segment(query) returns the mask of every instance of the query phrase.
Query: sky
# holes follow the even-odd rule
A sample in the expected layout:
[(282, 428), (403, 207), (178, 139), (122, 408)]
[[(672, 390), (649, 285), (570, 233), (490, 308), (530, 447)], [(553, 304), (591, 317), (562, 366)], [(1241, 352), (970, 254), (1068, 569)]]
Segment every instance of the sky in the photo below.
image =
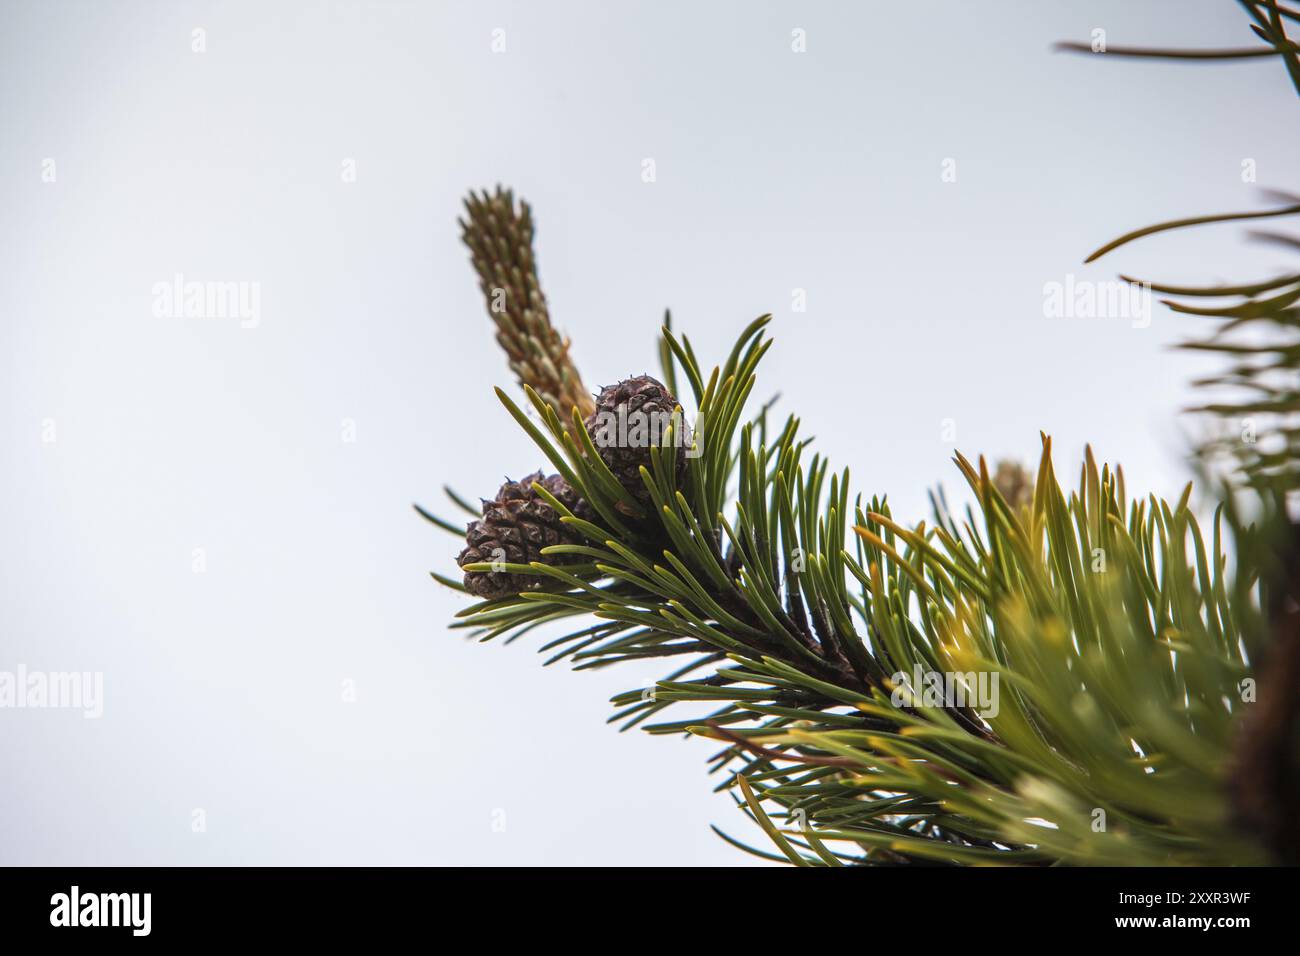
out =
[[(1036, 461), (1042, 430), (1053, 437), (1058, 473), (1076, 475), (1084, 446), (1124, 465), (1129, 489), (1176, 498), (1187, 479), (1189, 381), (1214, 363), (1170, 348), (1203, 328), (1154, 306), (1143, 317), (1053, 314), (1048, 290), (1112, 281), (1119, 272), (1167, 282), (1250, 281), (1275, 274), (1283, 253), (1246, 242), (1235, 225), (1153, 237), (1085, 267), (1087, 253), (1130, 228), (1194, 214), (1263, 208), (1263, 187), (1300, 189), (1295, 95), (1277, 62), (1193, 65), (1052, 52), (1055, 40), (1220, 47), (1253, 43), (1237, 4), (1204, 0), (960, 3), (383, 3), (7, 2), (0, 8), (0, 355), (0, 672), (101, 674), (98, 717), (74, 708), (0, 708), (0, 864), (740, 864), (747, 860), (708, 828), (763, 842), (704, 771), (711, 744), (615, 732), (608, 697), (653, 678), (654, 671), (542, 668), (535, 639), (478, 646), (446, 626), (466, 600), (428, 577), (455, 573), (456, 541), (416, 517), (413, 501), (446, 512), (443, 484), (476, 498), (543, 463), (491, 391), (512, 386), (455, 225), (466, 190), (506, 183), (533, 204), (542, 284), (585, 380), (593, 387), (656, 368), (656, 336), (665, 307), (711, 365), (753, 317), (771, 312), (775, 346), (761, 365), (756, 396), (775, 395), (865, 495), (887, 494), (897, 517), (920, 521), (938, 484), (960, 498), (953, 452)], [(235, 298), (199, 317), (167, 292), (191, 281), (234, 285)]]

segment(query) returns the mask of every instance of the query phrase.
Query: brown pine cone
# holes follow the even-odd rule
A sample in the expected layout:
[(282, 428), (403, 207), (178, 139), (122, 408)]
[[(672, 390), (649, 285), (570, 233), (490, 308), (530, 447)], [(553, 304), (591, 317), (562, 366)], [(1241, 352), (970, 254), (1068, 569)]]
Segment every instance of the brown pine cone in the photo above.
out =
[[(542, 548), (563, 543), (578, 543), (583, 539), (580, 534), (561, 522), (559, 513), (531, 487), (536, 481), (574, 514), (586, 520), (595, 520), (594, 512), (560, 475), (544, 476), (538, 471), (516, 482), (507, 480), (492, 500), (483, 500), (483, 518), (470, 522), (466, 535), (467, 545), (457, 559), (460, 566), (483, 562), (499, 562), (521, 564), (542, 561), (559, 566), (566, 561), (543, 557)], [(541, 588), (550, 584), (550, 579), (538, 576), (495, 571), (466, 571), (463, 582), (470, 593), (489, 599)]]
[(682, 479), (686, 465), (686, 446), (689, 442), (682, 418), (672, 418), (678, 402), (669, 390), (652, 376), (640, 375), (603, 388), (596, 400), (596, 411), (586, 419), (585, 426), (601, 458), (616, 478), (642, 508), (651, 508), (652, 499), (640, 476), (639, 467), (651, 468), (650, 444), (662, 444), (667, 426), (673, 424), (678, 482)]

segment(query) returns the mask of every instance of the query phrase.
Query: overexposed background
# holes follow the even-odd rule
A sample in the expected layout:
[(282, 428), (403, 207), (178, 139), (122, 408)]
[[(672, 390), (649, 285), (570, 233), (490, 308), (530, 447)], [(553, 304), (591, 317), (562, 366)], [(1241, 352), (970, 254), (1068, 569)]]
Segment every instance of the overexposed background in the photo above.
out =
[[(1120, 232), (1166, 218), (1257, 207), (1259, 186), (1298, 187), (1294, 94), (1276, 62), (1188, 65), (1051, 53), (1050, 43), (1105, 29), (1109, 43), (1232, 46), (1254, 43), (1237, 6), (1217, 0), (963, 3), (520, 3), (6, 2), (0, 9), (0, 391), (0, 669), (103, 671), (106, 701), (98, 722), (68, 711), (0, 711), (0, 863), (736, 864), (748, 860), (709, 833), (709, 822), (763, 845), (703, 771), (710, 744), (614, 733), (606, 698), (651, 674), (542, 669), (533, 647), (470, 645), (445, 625), (464, 600), (428, 579), (429, 568), (454, 573), (455, 542), (414, 515), (412, 500), (443, 510), (441, 483), (481, 496), (543, 462), (491, 394), (509, 382), (454, 223), (466, 189), (505, 182), (533, 202), (544, 288), (591, 386), (656, 368), (654, 341), (664, 306), (712, 362), (754, 315), (772, 311), (777, 344), (760, 371), (759, 396), (776, 392), (863, 492), (888, 494), (899, 516), (925, 518), (929, 487), (957, 489), (952, 450), (1036, 459), (1040, 428), (1055, 436), (1059, 472), (1074, 475), (1084, 442), (1125, 466), (1130, 489), (1176, 496), (1187, 476), (1178, 413), (1199, 363), (1168, 348), (1194, 323), (1158, 311), (1149, 329), (1118, 319), (1045, 319), (1043, 283), (1133, 273), (1170, 282), (1265, 278), (1281, 259), (1229, 226), (1158, 237), (1084, 268), (1083, 255)], [(261, 323), (155, 317), (151, 288), (174, 277), (260, 283)], [(806, 30), (807, 52), (792, 52), (792, 30)], [(1255, 160), (1259, 185), (1242, 181), (1245, 159)]]

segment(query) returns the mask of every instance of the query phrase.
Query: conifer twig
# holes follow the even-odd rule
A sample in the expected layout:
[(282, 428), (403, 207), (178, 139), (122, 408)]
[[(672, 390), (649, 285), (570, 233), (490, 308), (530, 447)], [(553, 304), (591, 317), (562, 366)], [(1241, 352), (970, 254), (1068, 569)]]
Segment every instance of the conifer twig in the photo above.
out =
[(497, 328), (496, 336), (520, 385), (532, 388), (555, 410), (562, 423), (570, 423), (575, 406), (584, 419), (594, 411), (594, 402), (569, 354), (570, 341), (553, 327), (539, 280), (533, 246), (535, 229), (529, 204), (521, 200), (516, 208), (513, 192), (498, 186), (493, 193), (470, 194), (464, 202), (468, 218), (460, 220), (463, 241), (470, 250), (488, 311)]

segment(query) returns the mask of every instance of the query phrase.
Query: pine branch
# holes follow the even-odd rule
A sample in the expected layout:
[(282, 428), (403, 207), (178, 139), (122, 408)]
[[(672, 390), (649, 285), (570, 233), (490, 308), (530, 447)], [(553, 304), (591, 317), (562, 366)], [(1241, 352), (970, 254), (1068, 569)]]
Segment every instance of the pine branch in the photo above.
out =
[[(1281, 277), (1257, 282), (1207, 287), (1148, 284), (1149, 289), (1174, 297), (1162, 301), (1177, 313), (1220, 320), (1212, 335), (1183, 343), (1182, 348), (1222, 355), (1228, 368), (1195, 384), (1226, 396), (1195, 409), (1221, 426), (1198, 449), (1201, 473), (1219, 487), (1228, 526), (1236, 547), (1238, 567), (1230, 592), (1235, 606), (1227, 619), (1231, 634), (1258, 668), (1258, 695), (1236, 728), (1232, 759), (1232, 812), (1242, 831), (1252, 833), (1277, 862), (1300, 864), (1300, 833), (1293, 812), (1300, 795), (1300, 617), (1300, 525), (1291, 520), (1300, 487), (1300, 275), (1294, 269)], [(1300, 21), (1300, 14), (1273, 1), (1238, 0), (1253, 21), (1251, 30), (1283, 58), (1295, 89), (1300, 93), (1300, 53), (1287, 35), (1285, 21)], [(1300, 215), (1296, 195), (1272, 190), (1269, 197), (1281, 206), (1260, 212), (1198, 217), (1139, 229), (1107, 244), (1087, 258), (1089, 262), (1136, 238), (1198, 224)], [(1293, 251), (1300, 248), (1300, 238), (1274, 232), (1253, 232), (1251, 237)]]
[[(671, 707), (705, 704), (705, 715), (645, 725), (650, 734), (692, 732), (726, 742), (714, 769), (728, 768), (730, 786), (743, 775), (753, 800), (778, 809), (767, 821), (804, 863), (830, 865), (818, 848), (850, 843), (859, 862), (1241, 863), (1259, 860), (1256, 848), (1226, 827), (1225, 771), (1239, 678), (1250, 671), (1232, 627), (1251, 619), (1257, 592), (1229, 586), (1219, 527), (1208, 552), (1187, 502), (1125, 504), (1119, 474), (1086, 461), (1078, 492), (1067, 499), (1056, 484), (1047, 440), (1032, 495), (1009, 505), (983, 464), (957, 459), (980, 505), (982, 531), (971, 514), (964, 536), (949, 514), (936, 514), (936, 527), (898, 525), (883, 499), (849, 502), (848, 474), (832, 475), (820, 455), (805, 463), (796, 419), (788, 419), (771, 446), (754, 441), (767, 427), (738, 422), (766, 343), (763, 318), (744, 331), (731, 357), (705, 379), (688, 344), (665, 329), (665, 343), (698, 396), (696, 437), (704, 446), (683, 475), (657, 452), (641, 476), (655, 506), (639, 523), (581, 520), (560, 506), (562, 522), (580, 531), (586, 543), (542, 549), (542, 560), (508, 568), (560, 586), (480, 603), (463, 611), (457, 624), (483, 639), (517, 637), (543, 624), (589, 616), (598, 620), (546, 645), (584, 669), (663, 656), (684, 660), (666, 680), (614, 697), (615, 719), (633, 727)], [(499, 396), (580, 495), (607, 517), (619, 516), (592, 460), (564, 430), (554, 410), (529, 390), (540, 428), (503, 393)], [(1002, 715), (978, 713), (971, 702), (926, 699), (897, 682), (916, 669), (951, 680), (997, 674), (1002, 683)], [(587, 559), (582, 566), (551, 566), (561, 556)], [(737, 494), (728, 507), (716, 494), (733, 483)], [(857, 546), (849, 549), (849, 507)], [(1109, 566), (1096, 572), (1097, 548)]]
[[(695, 451), (684, 469), (670, 440), (651, 448), (641, 468), (613, 474), (584, 427), (587, 411), (565, 391), (580, 381), (545, 313), (532, 257), (531, 215), (500, 190), (471, 199), (466, 234), (486, 296), (506, 289), (498, 333), (541, 425), (498, 390), (503, 403), (590, 511), (580, 515), (536, 482), (533, 487), (572, 538), (503, 568), (515, 580), (542, 579), (547, 587), (494, 595), (462, 611), (455, 625), (483, 640), (517, 638), (539, 628), (582, 622), (541, 649), (582, 670), (659, 657), (674, 661), (665, 680), (615, 696), (612, 720), (656, 734), (692, 733), (727, 745), (709, 761), (742, 812), (768, 835), (779, 857), (723, 837), (746, 851), (799, 865), (1002, 864), (1221, 865), (1294, 858), (1296, 833), (1290, 812), (1300, 788), (1296, 748), (1300, 546), (1287, 514), (1287, 497), (1300, 488), (1300, 410), (1300, 276), (1216, 288), (1154, 286), (1178, 312), (1223, 319), (1219, 334), (1185, 347), (1218, 352), (1233, 364), (1205, 385), (1229, 386), (1235, 395), (1201, 410), (1221, 416), (1264, 416), (1269, 444), (1243, 449), (1221, 441), (1205, 448), (1236, 460), (1239, 488), (1255, 494), (1252, 523), (1229, 488), (1206, 533), (1192, 512), (1190, 484), (1176, 503), (1127, 497), (1122, 471), (1095, 463), (1090, 449), (1069, 494), (1057, 482), (1048, 438), (1036, 473), (956, 458), (975, 501), (960, 522), (936, 494), (932, 526), (899, 524), (882, 497), (850, 499), (849, 476), (812, 455), (793, 415), (771, 436), (767, 406), (745, 419), (758, 365), (769, 346), (762, 317), (742, 333), (728, 358), (706, 377), (689, 342), (665, 325), (660, 354), (667, 383), (687, 382), (696, 412)], [(1271, 1), (1242, 2), (1264, 47), (1247, 51), (1111, 50), (1120, 55), (1205, 58), (1280, 55), (1300, 90), (1300, 60), (1284, 26), (1298, 14)], [(1131, 232), (1096, 251), (1090, 261), (1131, 240), (1195, 224), (1297, 214), (1294, 196), (1276, 210), (1182, 220)], [(985, 679), (1001, 690), (992, 707), (951, 691), (975, 691)], [(648, 718), (693, 704), (706, 712), (656, 724)], [(1271, 334), (1245, 343), (1228, 336), (1246, 325)], [(1260, 705), (1246, 692), (1259, 674)]]

